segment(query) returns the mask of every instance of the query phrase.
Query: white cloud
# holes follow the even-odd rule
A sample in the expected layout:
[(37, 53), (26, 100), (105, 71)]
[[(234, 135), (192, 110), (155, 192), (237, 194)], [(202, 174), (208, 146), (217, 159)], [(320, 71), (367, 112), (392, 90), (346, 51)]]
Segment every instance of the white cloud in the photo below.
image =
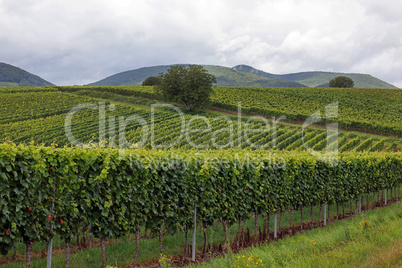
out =
[(58, 1), (44, 0), (0, 0), (0, 24), (2, 28), (0, 35), (0, 60), (29, 70), (56, 84), (82, 84), (95, 81), (120, 71), (153, 65), (179, 63), (219, 64), (229, 66), (245, 63), (269, 72), (280, 73), (314, 70), (331, 70), (335, 71), (368, 73), (400, 86), (401, 54), (402, 18), (397, 12), (402, 9), (402, 1), (351, 0), (307, 0), (233, 1), (225, 0), (213, 1), (199, 0), (195, 1), (127, 0), (112, 1), (100, 0), (62, 0)]

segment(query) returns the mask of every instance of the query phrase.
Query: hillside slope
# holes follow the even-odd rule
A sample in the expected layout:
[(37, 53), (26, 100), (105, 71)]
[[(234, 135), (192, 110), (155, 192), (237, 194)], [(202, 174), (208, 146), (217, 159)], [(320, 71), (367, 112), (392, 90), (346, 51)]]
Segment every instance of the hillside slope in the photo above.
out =
[(36, 75), (30, 73), (24, 70), (9, 64), (4, 63), (0, 62), (0, 86), (8, 87), (13, 86), (49, 86), (54, 84), (47, 81)]
[[(256, 87), (306, 87), (298, 82), (291, 81), (287, 81), (262, 77), (257, 75), (232, 69), (227, 67), (208, 65), (202, 65), (206, 70), (217, 78), (217, 86)], [(148, 76), (155, 76), (162, 72), (166, 72), (172, 65), (159, 66), (145, 67), (115, 74), (99, 81), (89, 84), (89, 86), (123, 86), (134, 85), (132, 86), (140, 85)]]
[[(279, 111), (288, 120), (296, 119), (312, 110), (325, 106), (331, 98), (330, 92), (337, 93), (340, 89), (294, 88), (251, 88), (215, 87), (216, 94), (213, 100), (215, 106), (227, 109), (222, 113), (214, 109), (202, 111), (196, 115), (192, 113), (179, 114), (176, 110), (161, 108), (151, 112), (148, 106), (159, 102), (153, 99), (141, 98), (144, 93), (152, 94), (152, 87), (101, 87), (73, 86), (71, 87), (26, 87), (14, 92), (0, 90), (0, 142), (9, 141), (28, 144), (32, 142), (49, 146), (56, 140), (59, 146), (70, 145), (75, 142), (66, 133), (66, 126), (69, 127), (75, 140), (85, 143), (99, 143), (100, 114), (98, 109), (83, 109), (76, 112), (71, 125), (66, 123), (66, 117), (71, 114), (71, 109), (83, 103), (91, 103), (100, 108), (103, 102), (105, 108), (114, 103), (115, 109), (105, 109), (105, 115), (109, 118), (123, 119), (127, 122), (136, 116), (143, 121), (132, 122), (124, 126), (116, 122), (106, 128), (105, 139), (109, 139), (114, 132), (114, 144), (119, 145), (122, 133), (127, 141), (145, 148), (162, 146), (187, 149), (219, 149), (237, 147), (252, 149), (260, 148), (265, 149), (275, 148), (279, 150), (306, 150), (304, 143), (315, 150), (323, 150), (327, 142), (341, 151), (359, 150), (372, 151), (398, 151), (402, 143), (399, 138), (393, 137), (376, 136), (359, 133), (339, 133), (339, 144), (334, 143), (333, 136), (327, 139), (325, 127), (312, 128), (302, 133), (302, 126), (297, 124), (280, 124), (274, 129), (269, 126), (274, 124), (269, 119)], [(366, 115), (370, 117), (370, 122), (383, 129), (390, 128), (386, 121), (392, 121), (390, 125), (399, 129), (395, 133), (401, 133), (401, 122), (394, 119), (401, 118), (397, 111), (389, 109), (381, 100), (381, 96), (387, 96), (396, 102), (401, 99), (398, 89), (372, 89), (366, 94), (358, 94), (362, 89), (352, 89), (350, 94), (338, 94), (344, 107), (339, 110), (339, 127), (352, 123), (364, 125)], [(190, 123), (202, 128), (207, 121), (209, 131), (183, 133), (183, 118), (187, 127)], [(382, 111), (367, 114), (361, 107), (361, 101), (371, 106), (382, 107)], [(237, 107), (231, 109), (231, 104), (238, 100), (242, 101), (242, 118), (237, 117)], [(245, 114), (253, 112), (268, 117), (268, 121), (259, 121), (256, 117), (250, 118)], [(291, 108), (298, 102), (298, 114), (294, 113)], [(349, 103), (341, 99), (350, 98)], [(273, 106), (280, 103), (282, 108)], [(152, 125), (150, 134), (148, 126)], [(230, 136), (236, 138), (231, 141)], [(381, 118), (380, 122), (375, 118)]]
[(277, 79), (296, 82), (303, 84), (309, 87), (327, 87), (330, 80), (338, 76), (346, 76), (351, 78), (355, 83), (355, 88), (396, 88), (396, 87), (377, 78), (367, 74), (347, 73), (325, 72), (318, 71), (316, 72), (305, 72), (286, 74), (280, 75), (268, 73), (254, 68), (250, 66), (246, 65), (236, 65), (233, 69), (254, 74), (266, 78)]

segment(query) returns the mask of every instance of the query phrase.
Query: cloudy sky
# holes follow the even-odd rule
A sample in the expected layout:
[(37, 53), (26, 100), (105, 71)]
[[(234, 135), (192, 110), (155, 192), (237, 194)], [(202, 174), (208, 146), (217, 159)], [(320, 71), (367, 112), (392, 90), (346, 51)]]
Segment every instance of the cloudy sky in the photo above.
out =
[(87, 84), (119, 72), (146, 66), (185, 63), (221, 65), (231, 67), (240, 64), (247, 64), (267, 72), (278, 74), (315, 70), (345, 72), (368, 73), (402, 88), (402, 0), (268, 0), (264, 1), (246, 0), (118, 0), (114, 1), (100, 0), (0, 0), (0, 61), (25, 69), (57, 85)]

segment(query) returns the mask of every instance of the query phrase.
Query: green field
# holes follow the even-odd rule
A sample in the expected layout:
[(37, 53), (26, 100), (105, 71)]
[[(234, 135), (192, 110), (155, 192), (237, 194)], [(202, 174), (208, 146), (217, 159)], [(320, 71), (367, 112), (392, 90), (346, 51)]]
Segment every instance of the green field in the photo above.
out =
[[(339, 103), (339, 117), (327, 122), (338, 121), (339, 127), (351, 127), (362, 131), (387, 132), (384, 134), (397, 135), (401, 133), (402, 120), (401, 111), (401, 90), (356, 90), (352, 92), (340, 89), (310, 89), (288, 88), (284, 89), (274, 88), (234, 88), (222, 87), (216, 89), (213, 98), (214, 106), (231, 112), (230, 114), (206, 110), (188, 114), (183, 111), (184, 121), (180, 117), (176, 110), (155, 108), (154, 127), (154, 143), (150, 137), (141, 145), (147, 148), (157, 145), (168, 145), (177, 140), (171, 147), (195, 147), (188, 144), (190, 139), (198, 148), (229, 148), (233, 147), (250, 148), (277, 148), (283, 150), (305, 150), (302, 141), (302, 126), (280, 122), (276, 125), (272, 117), (286, 116), (287, 120), (302, 120), (319, 109), (325, 121), (325, 106), (337, 99)], [(151, 105), (159, 102), (148, 97), (155, 97), (151, 87), (47, 87), (45, 88), (0, 88), (1, 103), (0, 130), (0, 139), (26, 143), (33, 142), (48, 145), (54, 142), (60, 146), (71, 144), (65, 134), (65, 122), (68, 112), (75, 106), (85, 103), (95, 104), (99, 108), (101, 103), (105, 103), (105, 118), (115, 118), (115, 134), (119, 133), (119, 115), (125, 118), (136, 115), (144, 119), (150, 130), (151, 122)], [(393, 150), (400, 147), (400, 139), (356, 132), (341, 131), (339, 135), (339, 149), (346, 150), (370, 151)], [(72, 130), (75, 138), (84, 143), (99, 143), (99, 109), (82, 109), (75, 114), (72, 121)], [(303, 139), (305, 143), (311, 139), (307, 145), (314, 150), (324, 150), (327, 140), (325, 126), (321, 128), (309, 127)], [(143, 132), (137, 121), (126, 125), (126, 139), (133, 144), (140, 142)], [(191, 128), (207, 129), (206, 131), (193, 133), (186, 138), (183, 134), (182, 122), (188, 124), (191, 119)], [(109, 142), (109, 120), (105, 120), (105, 141)], [(267, 120), (251, 118), (246, 114), (256, 114), (266, 116)], [(238, 101), (241, 101), (241, 117), (236, 117)], [(219, 133), (220, 129), (232, 127), (232, 131)], [(116, 105), (114, 111), (107, 110), (110, 104)], [(244, 133), (246, 128), (250, 129), (245, 139)], [(238, 141), (239, 130), (243, 140)], [(114, 143), (120, 144), (117, 136)], [(233, 140), (228, 140), (228, 136), (234, 136)], [(210, 127), (206, 124), (206, 120), (211, 123)], [(367, 146), (359, 148), (363, 143)]]
[[(158, 235), (163, 228), (167, 234), (161, 240), (166, 255), (182, 255), (185, 229), (193, 224), (194, 205), (198, 207), (197, 249), (202, 250), (204, 236), (212, 246), (224, 242), (226, 233), (229, 242), (234, 241), (239, 221), (254, 234), (253, 211), (259, 214), (258, 227), (263, 228), (267, 213), (271, 214), (270, 231), (273, 227), (272, 213), (282, 214), (281, 227), (289, 227), (290, 211), (294, 212), (292, 223), (298, 225), (301, 221), (301, 211), (304, 207), (304, 222), (318, 221), (323, 203), (329, 204), (332, 217), (339, 208), (356, 213), (356, 200), (363, 196), (363, 207), (367, 197), (370, 205), (382, 195), (395, 196), (401, 187), (402, 90), (397, 89), (270, 88), (242, 87), (215, 87), (211, 105), (203, 110), (185, 111), (180, 103), (167, 103), (154, 93), (152, 87), (90, 87), (86, 86), (66, 87), (0, 87), (0, 194), (0, 249), (6, 256), (0, 257), (0, 262), (10, 262), (15, 248), (17, 262), (13, 261), (5, 267), (20, 267), (24, 265), (25, 251), (33, 243), (33, 267), (44, 267), (46, 259), (38, 257), (44, 254), (45, 242), (54, 234), (54, 267), (64, 267), (64, 244), (70, 240), (72, 248), (69, 267), (100, 267), (102, 260), (99, 243), (107, 241), (106, 258), (108, 264), (124, 267), (133, 262), (135, 248), (134, 235), (139, 223), (142, 235), (152, 232), (151, 239), (140, 239), (139, 263), (154, 262), (160, 257)], [(398, 252), (394, 250), (400, 243), (400, 208), (399, 203), (382, 210), (384, 219), (380, 219), (377, 211), (367, 211), (363, 214), (305, 235), (311, 243), (298, 236), (244, 251), (241, 255), (230, 255), (207, 264), (213, 267), (232, 266), (240, 262), (242, 268), (257, 255), (261, 262), (275, 266), (313, 266), (317, 263), (329, 266), (333, 257), (340, 260), (333, 265), (341, 266), (365, 251), (382, 253), (385, 259), (372, 258), (367, 255), (357, 260), (371, 265), (381, 261), (390, 266), (398, 264)], [(76, 233), (87, 238), (90, 231), (94, 236), (95, 248), (75, 253)], [(319, 124), (311, 124), (303, 130), (302, 123), (314, 113), (322, 119)], [(328, 118), (335, 113), (325, 108), (338, 101), (338, 116)], [(365, 221), (370, 222), (370, 228), (354, 230), (353, 226)], [(341, 129), (326, 129), (325, 123), (338, 124)], [(392, 252), (388, 256), (376, 244)], [(385, 239), (375, 239), (380, 232), (384, 233)], [(280, 248), (292, 253), (284, 256)], [(275, 121), (280, 115), (287, 119)], [(351, 253), (342, 255), (342, 249)], [(53, 230), (48, 224), (53, 220)]]
[[(230, 110), (236, 112), (238, 108), (238, 103), (241, 102), (242, 112), (246, 114), (250, 113), (270, 117), (286, 116), (286, 120), (299, 121), (304, 121), (319, 109), (323, 118), (321, 122), (322, 123), (335, 121), (326, 120), (325, 115), (325, 107), (333, 102), (338, 101), (338, 117), (334, 120), (338, 123), (341, 128), (358, 130), (386, 134), (401, 135), (402, 131), (402, 89), (364, 89), (316, 88), (277, 88), (233, 87), (216, 87), (212, 98), (212, 106)], [(140, 96), (145, 97), (158, 98), (151, 87), (64, 87), (60, 90), (66, 90), (72, 92), (79, 91), (84, 89), (91, 90), (111, 92), (116, 94)]]

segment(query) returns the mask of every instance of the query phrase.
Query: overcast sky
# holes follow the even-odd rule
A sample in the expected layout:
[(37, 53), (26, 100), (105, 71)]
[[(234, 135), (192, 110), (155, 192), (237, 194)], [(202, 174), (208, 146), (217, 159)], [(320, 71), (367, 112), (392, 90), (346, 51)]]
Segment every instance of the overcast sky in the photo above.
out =
[(0, 62), (8, 63), (24, 69), (58, 85), (88, 84), (119, 72), (147, 66), (183, 63), (220, 65), (231, 67), (240, 64), (246, 64), (267, 72), (278, 74), (306, 71), (326, 71), (368, 73), (402, 88), (402, 0), (269, 0), (265, 1), (247, 0), (212, 0), (208, 1), (182, 0), (112, 0), (0, 0)]

